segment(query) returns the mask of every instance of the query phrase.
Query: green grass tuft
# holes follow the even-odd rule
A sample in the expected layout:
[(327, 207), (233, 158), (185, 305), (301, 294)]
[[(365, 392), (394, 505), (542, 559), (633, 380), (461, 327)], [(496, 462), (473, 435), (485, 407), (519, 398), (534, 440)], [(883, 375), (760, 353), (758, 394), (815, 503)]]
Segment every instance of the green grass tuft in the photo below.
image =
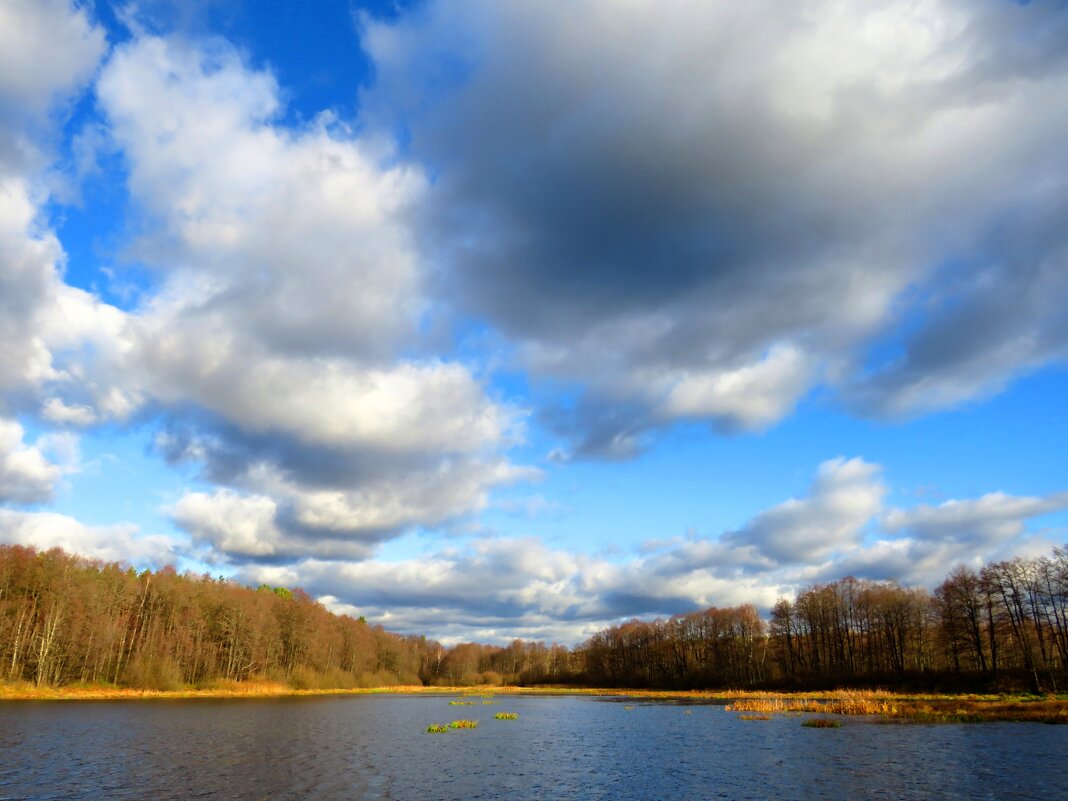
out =
[(448, 724), (448, 727), (452, 729), (473, 729), (478, 727), (478, 721), (461, 719), (459, 720), (455, 720)]
[(506, 712), (499, 712), (494, 715), (494, 719), (501, 720), (515, 720), (519, 717), (518, 713)]
[(449, 731), (449, 726), (442, 724), (431, 724), (426, 730), (427, 733), (445, 733)]

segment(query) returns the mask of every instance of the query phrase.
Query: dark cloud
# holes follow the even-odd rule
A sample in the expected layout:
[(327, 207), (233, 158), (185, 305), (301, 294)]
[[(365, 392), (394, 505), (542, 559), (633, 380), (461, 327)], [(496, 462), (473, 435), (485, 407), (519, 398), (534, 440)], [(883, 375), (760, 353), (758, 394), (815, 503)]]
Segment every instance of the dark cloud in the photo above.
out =
[[(1055, 3), (1015, 4), (946, 0), (930, 4), (802, 3), (683, 4), (672, 11), (637, 4), (607, 11), (603, 3), (452, 2), (440, 0), (391, 25), (370, 26), (364, 39), (377, 65), (377, 84), (363, 100), (369, 116), (408, 133), (409, 150), (436, 178), (415, 218), (425, 257), (437, 265), (437, 292), (466, 313), (485, 317), (520, 344), (529, 368), (576, 384), (587, 398), (573, 413), (547, 412), (544, 419), (573, 441), (575, 454), (620, 456), (639, 450), (645, 434), (681, 417), (707, 420), (725, 432), (765, 427), (788, 413), (807, 390), (821, 382), (844, 387), (846, 400), (867, 413), (926, 410), (995, 390), (1019, 373), (1064, 357), (1063, 324), (1049, 310), (1063, 302), (1063, 280), (1029, 281), (1019, 262), (987, 272), (990, 286), (974, 294), (965, 284), (949, 297), (945, 314), (919, 311), (955, 289), (940, 266), (967, 261), (966, 277), (983, 280), (992, 227), (1002, 226), (1001, 244), (1037, 236), (1039, 261), (1061, 277), (1066, 271), (1055, 240), (1065, 195), (1068, 77), (1064, 8)], [(872, 374), (859, 371), (872, 347), (919, 315), (924, 319), (900, 362)], [(806, 367), (788, 379), (745, 384), (737, 375), (760, 364), (774, 348), (791, 348)], [(685, 384), (693, 401), (680, 408), (670, 396)]]

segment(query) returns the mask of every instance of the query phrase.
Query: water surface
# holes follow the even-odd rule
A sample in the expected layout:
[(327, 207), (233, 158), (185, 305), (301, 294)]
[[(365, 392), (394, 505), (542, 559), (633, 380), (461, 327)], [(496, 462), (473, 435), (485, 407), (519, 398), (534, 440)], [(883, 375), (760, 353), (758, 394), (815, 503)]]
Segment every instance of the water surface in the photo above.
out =
[[(796, 717), (744, 722), (721, 706), (623, 702), (584, 697), (497, 697), (495, 705), (451, 706), (441, 696), (349, 696), (276, 699), (0, 703), (0, 799), (417, 799), (427, 801), (490, 799), (574, 799), (582, 801), (644, 799), (924, 799), (1068, 799), (1068, 727), (1023, 723), (948, 725), (889, 724), (846, 718), (841, 729), (805, 729)], [(426, 735), (426, 725), (462, 717), (481, 720), (479, 729)], [(519, 712), (517, 721), (494, 721), (496, 711)]]

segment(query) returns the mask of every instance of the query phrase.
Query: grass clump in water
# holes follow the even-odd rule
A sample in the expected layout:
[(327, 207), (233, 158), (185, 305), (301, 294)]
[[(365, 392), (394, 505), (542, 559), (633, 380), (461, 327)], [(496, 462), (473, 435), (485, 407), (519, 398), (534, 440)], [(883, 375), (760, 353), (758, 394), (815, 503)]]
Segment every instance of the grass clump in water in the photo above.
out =
[(474, 705), (474, 701), (455, 700), (447, 702), (450, 706), (463, 706)]
[(499, 712), (494, 715), (494, 719), (501, 720), (515, 720), (519, 717), (518, 713), (510, 712)]
[(462, 719), (458, 720), (455, 720), (448, 724), (448, 728), (453, 729), (473, 729), (478, 727), (478, 721)]
[(815, 728), (841, 728), (841, 722), (837, 720), (828, 718), (811, 718), (802, 722), (802, 727)]
[(426, 728), (426, 733), (445, 733), (449, 731), (449, 726), (442, 724), (432, 724)]
[(759, 720), (771, 720), (773, 715), (765, 714), (743, 714), (739, 716), (740, 720), (752, 721)]

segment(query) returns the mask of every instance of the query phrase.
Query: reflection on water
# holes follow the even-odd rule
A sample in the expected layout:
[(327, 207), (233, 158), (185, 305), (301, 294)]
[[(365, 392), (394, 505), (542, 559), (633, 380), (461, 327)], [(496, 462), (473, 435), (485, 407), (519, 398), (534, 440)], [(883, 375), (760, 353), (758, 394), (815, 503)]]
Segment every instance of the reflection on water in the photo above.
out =
[[(1062, 760), (1068, 749), (1068, 728), (1033, 724), (909, 725), (846, 720), (840, 730), (803, 729), (797, 717), (745, 722), (720, 707), (629, 702), (634, 708), (588, 697), (522, 698), (501, 696), (493, 706), (449, 707), (445, 697), (366, 696), (272, 700), (0, 703), (0, 799), (418, 799), (422, 801), (492, 799), (851, 799), (1068, 799), (1068, 775)], [(426, 725), (459, 717), (480, 719), (478, 729), (429, 736)], [(494, 721), (494, 712), (518, 711), (517, 721)]]

